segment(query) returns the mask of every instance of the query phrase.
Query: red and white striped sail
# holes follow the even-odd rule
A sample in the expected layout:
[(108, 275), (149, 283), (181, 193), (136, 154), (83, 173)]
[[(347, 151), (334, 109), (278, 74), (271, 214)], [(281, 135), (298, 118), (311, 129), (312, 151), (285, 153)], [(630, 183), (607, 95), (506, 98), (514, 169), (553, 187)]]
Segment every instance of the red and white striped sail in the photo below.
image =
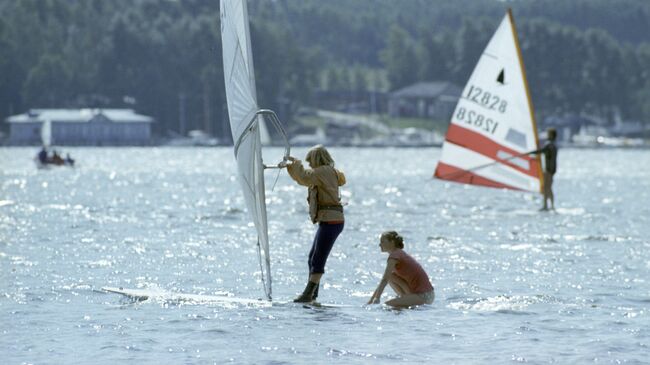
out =
[(434, 175), (437, 178), (461, 183), (536, 192), (542, 192), (542, 178), (539, 157), (533, 157), (525, 153), (538, 149), (537, 131), (512, 15), (509, 10), (485, 49), (468, 82), (455, 109), (442, 149), (442, 153)]

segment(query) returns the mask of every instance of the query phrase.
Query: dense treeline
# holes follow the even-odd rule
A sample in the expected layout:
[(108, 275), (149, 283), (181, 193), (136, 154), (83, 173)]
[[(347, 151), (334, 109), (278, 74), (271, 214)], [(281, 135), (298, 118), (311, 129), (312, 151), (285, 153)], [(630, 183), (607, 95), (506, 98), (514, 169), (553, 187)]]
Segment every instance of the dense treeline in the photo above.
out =
[[(627, 118), (648, 118), (650, 83), (650, 46), (646, 44), (636, 47), (629, 44), (621, 45), (605, 31), (598, 29), (590, 29), (583, 32), (571, 27), (554, 24), (541, 20), (533, 20), (519, 23), (519, 31), (522, 49), (535, 106), (542, 114), (578, 112), (584, 111), (610, 120), (617, 114)], [(392, 28), (388, 37), (388, 43), (382, 54), (393, 87), (424, 79), (435, 80), (450, 80), (463, 85), (480, 54), (496, 26), (494, 21), (466, 21), (455, 36), (442, 34), (413, 37), (399, 27)]]
[[(0, 3), (0, 46), (2, 50), (0, 65), (0, 117), (23, 112), (28, 108), (41, 107), (131, 107), (142, 113), (154, 116), (159, 122), (156, 126), (160, 133), (199, 128), (222, 135), (225, 109), (218, 2), (201, 1), (123, 0), (22, 0), (15, 2)], [(270, 21), (253, 22), (251, 32), (254, 39), (260, 104), (274, 107), (288, 100), (300, 103), (309, 79), (316, 79), (316, 70), (310, 69), (310, 51), (300, 49), (297, 44), (285, 41), (290, 38), (285, 27), (276, 26)], [(181, 119), (185, 120), (184, 128), (178, 124)]]
[[(650, 2), (641, 0), (571, 0), (521, 0), (509, 2), (465, 0), (421, 0), (399, 1), (386, 0), (364, 1), (331, 0), (324, 2), (262, 2), (257, 4), (264, 18), (274, 18), (283, 23), (290, 23), (295, 39), (303, 45), (316, 44), (328, 68), (338, 69), (340, 65), (362, 65), (371, 70), (381, 69), (386, 72), (389, 89), (395, 89), (418, 80), (448, 80), (462, 86), (467, 80), (487, 42), (503, 17), (507, 7), (513, 7), (535, 107), (540, 114), (589, 112), (610, 119), (618, 112), (625, 118), (650, 121)], [(348, 81), (335, 83), (358, 88), (354, 72), (348, 72)], [(365, 88), (387, 84), (366, 76)], [(326, 76), (321, 86), (328, 87)]]
[[(619, 111), (625, 118), (650, 120), (650, 2), (643, 0), (520, 0), (512, 2), (465, 0), (334, 0), (322, 1), (249, 1), (257, 82), (260, 104), (280, 111), (286, 119), (297, 106), (314, 104), (314, 90), (392, 90), (418, 80), (449, 80), (463, 86), (484, 47), (508, 6), (513, 7), (536, 110), (542, 113), (589, 112), (608, 117)], [(163, 0), (0, 0), (0, 118), (36, 107), (130, 107), (156, 118), (159, 133), (199, 128), (223, 135), (225, 104), (221, 58), (219, 11), (217, 1), (191, 0), (175, 1)]]

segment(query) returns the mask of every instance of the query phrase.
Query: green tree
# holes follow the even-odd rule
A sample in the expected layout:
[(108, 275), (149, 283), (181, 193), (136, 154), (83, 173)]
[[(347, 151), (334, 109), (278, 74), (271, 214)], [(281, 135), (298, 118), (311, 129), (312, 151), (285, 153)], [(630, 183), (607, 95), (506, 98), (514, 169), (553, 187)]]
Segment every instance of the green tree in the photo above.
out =
[(638, 60), (638, 78), (639, 86), (636, 91), (632, 96), (631, 104), (636, 108), (636, 116), (646, 123), (646, 125), (650, 125), (650, 43), (645, 43), (638, 47), (636, 53), (637, 55), (636, 60)]
[(364, 68), (360, 65), (355, 65), (349, 69), (350, 77), (351, 90), (358, 92), (362, 92), (368, 89), (368, 84), (366, 76), (366, 72)]
[[(534, 106), (538, 110), (548, 113), (563, 113), (582, 109), (584, 105), (584, 96), (581, 91), (582, 77), (582, 70), (585, 54), (584, 45), (577, 29), (559, 26), (543, 20), (536, 20), (531, 22), (522, 22), (519, 27), (521, 47)], [(556, 57), (548, 57), (548, 55), (559, 55)]]
[(290, 41), (291, 35), (285, 30), (272, 22), (265, 22), (259, 21), (251, 24), (251, 37), (256, 77), (256, 83), (258, 90), (258, 101), (261, 106), (274, 109), (286, 109), (287, 100), (300, 101), (309, 100), (311, 91), (317, 85), (318, 73), (313, 67), (317, 53), (302, 50), (294, 43)]
[(418, 47), (418, 66), (419, 64), (418, 75), (419, 79), (424, 80), (437, 81), (435, 80), (450, 81), (454, 77), (450, 73), (450, 64), (453, 64), (454, 57), (453, 48), (453, 39), (447, 32), (439, 34), (423, 34), (421, 42), (421, 47)]
[(44, 107), (56, 107), (60, 101), (70, 101), (70, 89), (71, 73), (64, 61), (60, 56), (46, 54), (41, 57), (38, 62), (29, 72), (24, 85), (23, 93), (27, 104), (30, 105)]
[(622, 50), (615, 40), (605, 32), (601, 30), (588, 30), (585, 34), (586, 53), (584, 58), (582, 86), (589, 96), (587, 102), (598, 114), (611, 119), (613, 110), (623, 108), (628, 94), (628, 80), (625, 74)]
[(11, 114), (20, 103), (20, 91), (21, 85), (20, 74), (21, 72), (19, 64), (15, 58), (16, 53), (13, 45), (7, 34), (6, 25), (3, 18), (0, 18), (0, 47), (4, 56), (0, 58), (0, 116)]
[(455, 82), (462, 85), (468, 80), (491, 36), (496, 29), (496, 23), (480, 18), (473, 19), (465, 18), (462, 23), (462, 25), (456, 40), (455, 57), (452, 68), (452, 73)]
[(418, 61), (416, 44), (407, 32), (398, 26), (392, 26), (389, 32), (386, 48), (382, 51), (381, 58), (388, 73), (388, 78), (392, 89), (403, 87), (417, 80)]

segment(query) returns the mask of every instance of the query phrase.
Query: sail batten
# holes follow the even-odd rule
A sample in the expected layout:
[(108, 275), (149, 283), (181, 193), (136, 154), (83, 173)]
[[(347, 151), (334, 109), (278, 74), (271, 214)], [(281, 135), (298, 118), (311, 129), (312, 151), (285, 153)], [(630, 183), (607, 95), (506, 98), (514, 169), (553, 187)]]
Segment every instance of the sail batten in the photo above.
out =
[(264, 166), (261, 154), (263, 122), (258, 114), (258, 110), (252, 54), (249, 31), (246, 0), (220, 1), (224, 75), (229, 118), (233, 140), (236, 144), (234, 150), (238, 172), (238, 177), (248, 210), (256, 230), (262, 280), (267, 299), (271, 300), (272, 294), (267, 216), (265, 199)]
[(468, 184), (540, 192), (542, 187), (542, 181), (539, 157), (532, 157), (526, 153), (538, 149), (537, 131), (522, 60), (510, 11), (508, 12), (488, 43), (465, 87), (452, 116), (438, 165), (434, 174), (436, 178)]

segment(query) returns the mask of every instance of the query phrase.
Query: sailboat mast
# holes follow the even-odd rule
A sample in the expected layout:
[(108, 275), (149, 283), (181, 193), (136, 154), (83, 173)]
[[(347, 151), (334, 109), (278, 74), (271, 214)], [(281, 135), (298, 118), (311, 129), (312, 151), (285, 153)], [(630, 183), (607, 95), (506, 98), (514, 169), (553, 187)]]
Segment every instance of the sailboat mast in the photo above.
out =
[[(539, 147), (539, 140), (536, 119), (534, 114), (534, 110), (528, 82), (523, 60), (521, 49), (511, 8), (508, 8), (507, 12), (512, 30), (515, 45), (524, 85), (525, 90), (528, 102), (529, 110), (533, 126), (533, 130), (535, 141), (535, 146), (537, 150)], [(538, 171), (540, 182), (540, 193), (544, 192), (544, 184), (545, 184), (541, 167), (541, 159), (538, 153), (535, 158), (535, 159), (540, 167)]]

